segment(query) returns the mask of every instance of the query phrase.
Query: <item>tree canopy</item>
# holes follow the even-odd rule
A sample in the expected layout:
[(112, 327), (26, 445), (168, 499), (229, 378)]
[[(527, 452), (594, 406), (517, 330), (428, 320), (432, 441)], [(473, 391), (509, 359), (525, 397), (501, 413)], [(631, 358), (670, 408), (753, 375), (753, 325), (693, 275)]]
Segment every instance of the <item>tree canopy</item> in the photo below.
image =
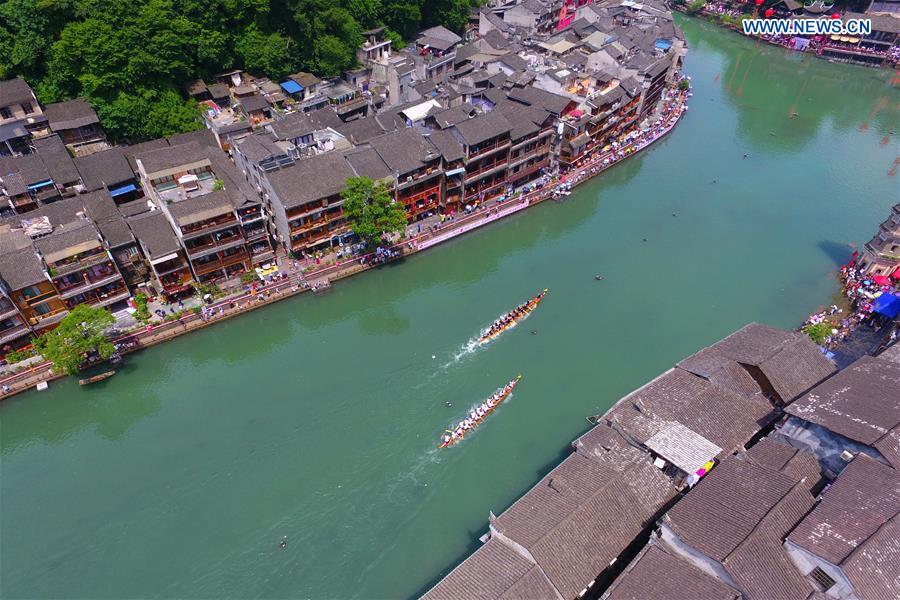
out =
[(115, 352), (115, 348), (104, 333), (116, 320), (106, 308), (96, 308), (86, 304), (79, 304), (63, 318), (58, 327), (33, 340), (34, 347), (38, 353), (53, 363), (53, 369), (59, 373), (74, 374), (78, 372), (80, 366), (90, 352), (97, 352), (102, 359), (107, 359)]
[(182, 98), (181, 87), (190, 80), (237, 68), (279, 79), (295, 71), (303, 70), (331, 77), (355, 64), (355, 50), (362, 41), (362, 30), (386, 24), (389, 38), (409, 37), (423, 27), (441, 24), (461, 33), (470, 10), (479, 0), (7, 0), (0, 0), (0, 79), (22, 76), (33, 86), (41, 102), (49, 103), (80, 96), (88, 98), (97, 110), (103, 126), (114, 141), (134, 141), (200, 128), (196, 107)]
[(376, 247), (382, 240), (384, 234), (402, 232), (407, 224), (405, 211), (402, 205), (393, 201), (389, 186), (383, 182), (374, 183), (369, 177), (354, 177), (346, 180), (345, 189), (341, 192), (344, 214), (355, 233), (371, 247)]

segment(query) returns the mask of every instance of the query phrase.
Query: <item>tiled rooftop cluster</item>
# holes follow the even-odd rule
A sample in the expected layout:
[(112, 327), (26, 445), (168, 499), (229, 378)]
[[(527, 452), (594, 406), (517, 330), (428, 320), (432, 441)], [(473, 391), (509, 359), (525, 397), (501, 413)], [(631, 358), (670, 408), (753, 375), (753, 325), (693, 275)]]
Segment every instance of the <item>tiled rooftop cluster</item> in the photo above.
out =
[[(550, 24), (546, 16), (563, 6), (530, 1), (476, 11), (464, 38), (439, 25), (421, 32), (404, 50), (395, 51), (381, 29), (368, 30), (357, 53), (359, 67), (329, 80), (302, 71), (279, 81), (235, 70), (188, 83), (183, 90), (205, 108), (204, 130), (126, 146), (110, 147), (89, 104), (80, 99), (41, 107), (25, 80), (0, 81), (0, 220), (10, 233), (4, 241), (0, 281), (10, 316), (0, 329), (5, 351), (29, 342), (30, 336), (54, 325), (78, 301), (119, 308), (139, 287), (171, 298), (191, 291), (197, 284), (227, 280), (274, 259), (276, 253), (311, 254), (351, 241), (353, 235), (343, 215), (341, 192), (348, 177), (365, 176), (386, 183), (412, 223), (436, 214), (451, 214), (507, 194), (565, 169), (592, 150), (623, 139), (659, 110), (663, 89), (672, 82), (683, 55), (683, 39), (663, 5), (616, 0), (573, 5), (569, 18)], [(73, 221), (49, 216), (60, 206), (70, 206), (85, 231), (93, 227), (99, 245), (123, 280), (120, 286), (93, 262), (74, 275), (55, 263), (85, 261), (85, 251), (73, 242), (65, 258), (46, 251), (47, 241), (66, 238)], [(522, 16), (531, 11), (544, 15), (533, 22)]]
[(574, 452), (499, 516), (491, 516), (483, 545), (425, 594), (424, 598), (575, 598), (588, 595), (613, 600), (745, 599), (749, 600), (849, 598), (872, 600), (900, 597), (900, 465), (897, 436), (900, 413), (900, 344), (875, 357), (867, 356), (840, 372), (806, 336), (753, 323), (682, 361), (672, 369), (618, 401), (593, 428), (573, 443)]

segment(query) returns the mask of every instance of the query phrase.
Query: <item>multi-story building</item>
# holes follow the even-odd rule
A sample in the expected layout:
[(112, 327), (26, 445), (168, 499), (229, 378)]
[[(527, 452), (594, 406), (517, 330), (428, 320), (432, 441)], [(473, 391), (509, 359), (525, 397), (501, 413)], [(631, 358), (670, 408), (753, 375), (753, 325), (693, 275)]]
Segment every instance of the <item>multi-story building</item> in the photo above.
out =
[(6, 246), (6, 251), (0, 253), (0, 277), (3, 281), (6, 295), (17, 308), (26, 325), (38, 333), (54, 326), (68, 313), (66, 305), (62, 299), (26, 235), (21, 230), (13, 231), (8, 229), (3, 235), (8, 239), (4, 242), (16, 241), (10, 246)]
[(406, 128), (374, 138), (369, 142), (394, 174), (394, 197), (397, 202), (403, 205), (409, 222), (415, 222), (438, 210), (442, 200), (443, 174), (441, 155), (416, 129)]
[(445, 79), (453, 69), (454, 61), (456, 54), (456, 48), (463, 39), (443, 26), (435, 26), (421, 32), (416, 40), (414, 58), (417, 76), (420, 81), (440, 81)]
[(356, 175), (340, 152), (328, 152), (298, 161), (294, 165), (267, 173), (262, 181), (263, 194), (272, 219), (273, 228), (279, 245), (287, 251), (298, 255), (330, 247), (339, 242), (341, 236), (350, 232), (343, 215), (341, 192), (347, 179)]
[(0, 273), (0, 353), (4, 354), (28, 344), (32, 333), (31, 329), (9, 295), (10, 291), (6, 286)]
[(859, 265), (867, 274), (887, 276), (896, 274), (896, 277), (900, 278), (900, 202), (892, 207), (890, 216), (879, 225), (878, 231), (872, 239), (863, 246), (859, 258)]
[(427, 133), (430, 142), (441, 155), (443, 163), (443, 182), (444, 186), (441, 193), (441, 204), (440, 211), (444, 214), (450, 214), (457, 211), (463, 198), (465, 167), (465, 154), (461, 145), (451, 132), (444, 130), (434, 130)]
[(138, 241), (142, 251), (150, 265), (150, 285), (159, 293), (170, 299), (174, 299), (191, 292), (194, 281), (190, 264), (184, 251), (169, 221), (161, 211), (153, 210), (128, 217), (127, 222)]
[(58, 134), (65, 145), (78, 152), (81, 147), (89, 145), (103, 146), (107, 138), (95, 112), (89, 103), (81, 98), (62, 102), (50, 104), (45, 107), (44, 112), (52, 131)]
[(55, 228), (51, 234), (35, 240), (34, 245), (46, 264), (51, 280), (66, 308), (70, 310), (79, 304), (85, 303), (96, 306), (112, 307), (118, 303), (124, 303), (130, 295), (124, 280), (95, 224), (87, 219), (81, 219)]
[[(149, 280), (149, 269), (140, 250), (138, 243), (127, 223), (124, 215), (106, 188), (78, 196), (78, 200), (83, 203), (88, 215), (96, 225), (101, 235), (126, 283), (132, 292)], [(146, 211), (146, 203), (138, 202), (141, 212)]]
[(499, 112), (492, 111), (462, 122), (449, 129), (456, 137), (463, 149), (465, 165), (463, 204), (477, 203), (502, 194), (506, 191), (510, 149), (512, 145), (510, 134), (513, 128), (507, 119)]
[(86, 156), (75, 158), (75, 165), (81, 176), (85, 191), (107, 190), (114, 200), (119, 204), (130, 201), (142, 194), (137, 177), (132, 169), (122, 148), (115, 147), (108, 150), (94, 153)]
[(48, 133), (47, 120), (30, 86), (22, 78), (16, 78), (0, 82), (0, 155), (16, 155), (30, 152), (29, 143), (33, 134), (39, 134)]

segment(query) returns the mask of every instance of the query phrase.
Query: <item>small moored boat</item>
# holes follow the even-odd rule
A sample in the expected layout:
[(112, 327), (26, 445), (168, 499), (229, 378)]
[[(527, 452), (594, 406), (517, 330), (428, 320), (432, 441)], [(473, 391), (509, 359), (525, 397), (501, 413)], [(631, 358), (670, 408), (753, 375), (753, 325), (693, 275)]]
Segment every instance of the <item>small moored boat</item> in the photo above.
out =
[(111, 377), (116, 374), (116, 370), (111, 370), (91, 377), (79, 379), (79, 384), (83, 386), (102, 381)]
[(484, 331), (478, 341), (479, 344), (484, 344), (491, 341), (507, 330), (510, 329), (526, 318), (537, 306), (549, 290), (543, 289), (542, 293), (522, 305), (503, 315)]
[(509, 395), (517, 385), (522, 376), (519, 375), (495, 393), (478, 407), (472, 411), (468, 417), (459, 422), (453, 430), (448, 430), (441, 436), (439, 448), (445, 448), (462, 441), (466, 434), (482, 423), (486, 417), (494, 411)]

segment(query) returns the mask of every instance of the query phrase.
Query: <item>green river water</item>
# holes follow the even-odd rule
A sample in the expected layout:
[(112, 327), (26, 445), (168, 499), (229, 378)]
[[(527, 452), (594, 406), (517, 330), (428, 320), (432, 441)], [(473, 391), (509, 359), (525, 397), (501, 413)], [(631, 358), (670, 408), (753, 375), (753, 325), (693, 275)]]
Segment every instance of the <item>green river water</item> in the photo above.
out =
[[(849, 252), (847, 243), (867, 240), (898, 198), (898, 178), (887, 175), (898, 153), (900, 118), (898, 90), (890, 87), (890, 72), (831, 64), (754, 43), (705, 24), (681, 19), (691, 49), (685, 64), (696, 88), (688, 113), (669, 138), (576, 191), (565, 204), (548, 203), (394, 265), (340, 283), (325, 297), (298, 297), (130, 357), (122, 373), (107, 382), (82, 390), (73, 379), (52, 384), (48, 392), (24, 394), (0, 406), (0, 591), (4, 598), (412, 597), (426, 589), (476, 547), (491, 510), (498, 514), (562, 459), (571, 440), (586, 430), (585, 416), (601, 411), (681, 358), (752, 320), (791, 328), (835, 293), (834, 268)], [(525, 377), (511, 398), (460, 446), (438, 452), (434, 444), (445, 426), (519, 372)], [(493, 318), (548, 286), (550, 293), (530, 319), (486, 348), (468, 353), (465, 343)]]

